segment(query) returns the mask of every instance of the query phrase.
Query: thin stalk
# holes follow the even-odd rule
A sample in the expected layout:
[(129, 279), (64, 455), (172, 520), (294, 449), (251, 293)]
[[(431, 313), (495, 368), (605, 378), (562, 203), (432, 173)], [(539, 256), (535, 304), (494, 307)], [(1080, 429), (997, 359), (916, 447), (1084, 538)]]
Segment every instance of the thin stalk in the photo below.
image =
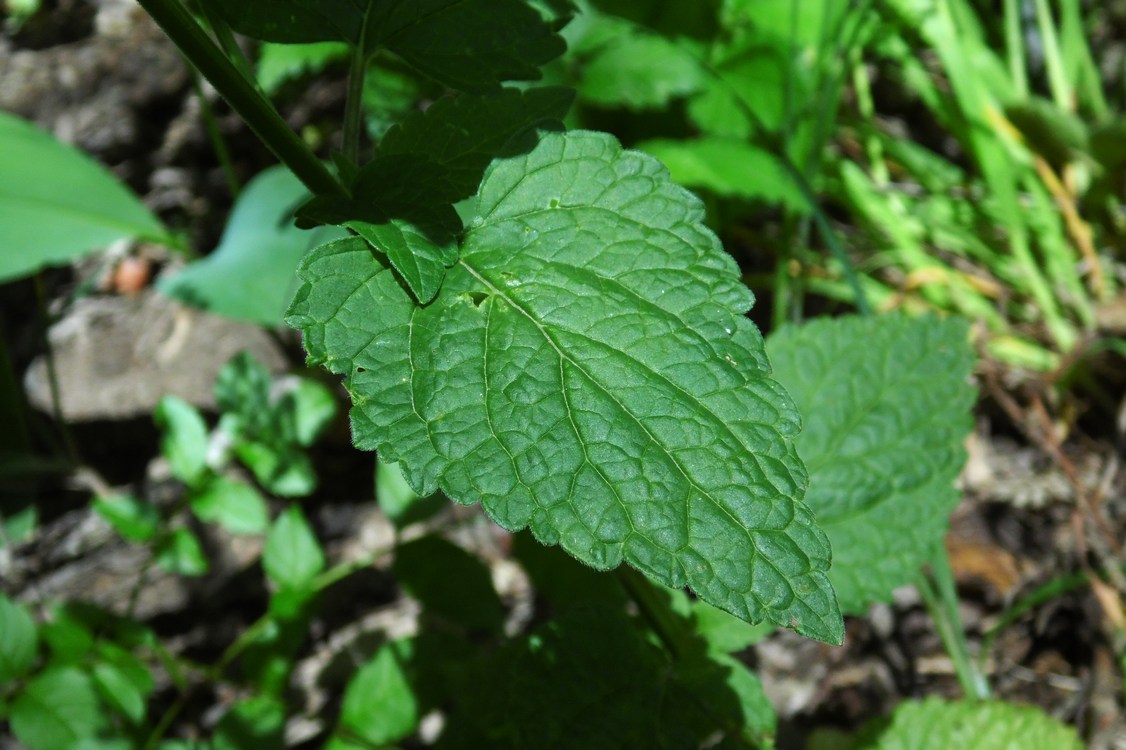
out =
[(200, 113), (203, 124), (214, 151), (220, 163), (228, 189), (233, 200), (237, 198), (241, 189), (235, 171), (229, 150), (219, 128), (213, 109), (204, 92), (198, 72), (193, 68), (191, 72), (191, 78), (194, 92), (200, 105)]
[(1066, 75), (1055, 25), (1047, 0), (1034, 0), (1034, 4), (1048, 76), (1049, 87), (1055, 104), (1066, 111), (1074, 111), (1074, 93)]
[(1020, 99), (1028, 98), (1029, 90), (1020, 9), (1021, 0), (1004, 0), (1004, 21), (1006, 52), (1010, 75), (1017, 94)]
[(140, 4), (198, 70), (216, 89), (282, 163), (286, 165), (311, 192), (318, 195), (348, 196), (348, 192), (322, 162), (292, 130), (272, 105), (221, 51), (177, 0), (139, 0)]
[(665, 615), (667, 608), (655, 598), (653, 586), (633, 569), (623, 565), (618, 567), (614, 573), (624, 590), (637, 607), (640, 614), (653, 631), (674, 660), (679, 661), (684, 654), (677, 634), (678, 628)]
[(42, 274), (38, 273), (34, 277), (37, 311), (40, 322), (41, 342), (43, 346), (53, 414), (62, 439), (67, 459), (72, 467), (78, 467), (81, 463), (76, 443), (63, 412), (56, 364), (52, 347), (49, 337), (49, 313), (47, 307), (46, 294), (42, 279)]
[(1079, 0), (1064, 0), (1061, 4), (1061, 19), (1060, 28), (1061, 46), (1064, 62), (1070, 78), (1078, 89), (1078, 99), (1088, 107), (1098, 120), (1106, 119), (1109, 115), (1109, 108), (1103, 88), (1099, 67), (1094, 61), (1084, 24)]
[(779, 162), (794, 181), (810, 209), (814, 224), (830, 252), (840, 265), (846, 282), (852, 290), (857, 311), (864, 315), (871, 315), (873, 311), (853, 265), (846, 252), (829, 223), (827, 216), (821, 208), (811, 185), (795, 163), (783, 153), (779, 157)]
[(923, 573), (918, 574), (916, 584), (947, 652), (952, 661), (960, 684), (967, 697), (977, 700), (984, 700), (990, 698), (990, 689), (987, 681), (978, 669), (970, 656), (964, 630), (958, 610), (958, 601), (952, 572), (944, 545), (940, 542), (931, 555), (930, 565), (934, 583)]
[(359, 164), (359, 148), (362, 120), (362, 103), (364, 88), (364, 82), (367, 65), (367, 56), (364, 50), (364, 41), (361, 33), (360, 43), (353, 48), (347, 87), (343, 128), (343, 155), (348, 162), (355, 165)]
[(243, 52), (229, 26), (223, 18), (212, 11), (210, 3), (206, 2), (194, 2), (193, 6), (203, 18), (215, 37), (220, 47), (229, 59), (248, 80), (256, 81), (249, 61)]

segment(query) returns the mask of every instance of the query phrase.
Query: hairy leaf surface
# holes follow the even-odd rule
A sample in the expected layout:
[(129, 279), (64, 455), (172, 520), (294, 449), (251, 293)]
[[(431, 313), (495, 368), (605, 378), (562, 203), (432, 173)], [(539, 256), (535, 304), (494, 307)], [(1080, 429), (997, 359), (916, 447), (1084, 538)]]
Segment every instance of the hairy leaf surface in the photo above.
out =
[(834, 556), (830, 576), (844, 612), (860, 612), (872, 602), (888, 600), (893, 589), (912, 580), (947, 529), (948, 517), (960, 497), (953, 484), (965, 461), (963, 442), (973, 426), (970, 413), (975, 394), (969, 378), (974, 365), (965, 322), (959, 319), (912, 318), (899, 314), (876, 317), (824, 319), (776, 332), (767, 343), (778, 380), (787, 387), (807, 420), (797, 443), (809, 469), (810, 484), (806, 499), (831, 540)]
[(672, 183), (658, 161), (623, 149), (605, 133), (548, 134), (531, 153), (496, 161), (480, 184), (476, 217), (461, 240), (460, 256), (432, 304), (416, 306), (386, 263), (357, 238), (320, 246), (301, 263), (301, 286), (287, 321), (303, 330), (310, 361), (344, 375), (355, 404), (352, 416), (355, 443), (401, 465), (413, 488), (425, 495), (440, 487), (458, 503), (480, 502), (505, 529), (529, 527), (542, 542), (559, 545), (588, 565), (607, 570), (625, 560), (657, 581), (677, 588), (688, 584), (705, 600), (751, 622), (767, 620), (827, 641), (840, 642), (843, 626), (827, 576), (829, 545), (802, 499), (807, 474), (792, 445), (800, 420), (787, 394), (771, 379), (761, 336), (744, 314), (754, 301), (731, 259), (704, 225), (700, 201)]

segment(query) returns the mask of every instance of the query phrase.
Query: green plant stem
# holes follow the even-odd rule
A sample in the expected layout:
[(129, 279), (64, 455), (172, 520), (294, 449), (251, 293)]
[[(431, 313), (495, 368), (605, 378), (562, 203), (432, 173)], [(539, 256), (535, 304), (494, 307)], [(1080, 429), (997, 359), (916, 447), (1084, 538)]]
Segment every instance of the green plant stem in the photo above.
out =
[(362, 118), (362, 105), (367, 58), (364, 48), (363, 34), (359, 43), (353, 48), (348, 79), (343, 128), (343, 155), (350, 164), (358, 165)]
[(917, 579), (917, 586), (947, 652), (951, 658), (960, 684), (967, 697), (978, 700), (984, 700), (990, 698), (990, 690), (987, 680), (977, 668), (970, 656), (964, 630), (958, 610), (958, 600), (953, 575), (944, 545), (940, 542), (932, 552), (930, 559), (930, 566), (934, 581), (933, 585), (924, 573), (920, 573)]
[(49, 312), (47, 308), (46, 293), (40, 272), (34, 275), (34, 284), (36, 296), (37, 314), (40, 321), (40, 333), (44, 354), (53, 414), (62, 440), (66, 457), (72, 468), (80, 466), (81, 462), (78, 449), (63, 412), (56, 364), (49, 336)]
[(1017, 94), (1022, 100), (1028, 96), (1029, 90), (1026, 68), (1024, 47), (1020, 14), (1020, 0), (1004, 0), (1004, 22), (1006, 49), (1010, 76)]
[(1074, 106), (1072, 90), (1064, 69), (1056, 27), (1046, 0), (1033, 0), (1039, 28), (1045, 64), (1048, 75), (1049, 87), (1056, 105), (1066, 111), (1073, 111)]
[(142, 6), (189, 60), (243, 119), (263, 142), (301, 181), (313, 194), (347, 196), (348, 192), (311, 150), (290, 128), (270, 103), (222, 52), (177, 0), (138, 0)]
[(192, 2), (192, 7), (201, 15), (212, 32), (220, 47), (228, 58), (239, 70), (246, 79), (254, 81), (252, 69), (249, 61), (238, 44), (230, 27), (221, 16), (212, 11), (212, 7), (208, 2)]
[(200, 113), (203, 124), (214, 151), (220, 163), (232, 199), (237, 199), (240, 191), (240, 187), (226, 142), (221, 133), (212, 107), (206, 96), (202, 86), (199, 74), (193, 69), (191, 78), (194, 92), (200, 105)]
[(641, 616), (653, 631), (674, 660), (680, 660), (683, 655), (677, 626), (666, 617), (667, 607), (655, 597), (653, 585), (630, 567), (622, 565), (615, 569), (614, 574), (631, 600), (635, 603)]

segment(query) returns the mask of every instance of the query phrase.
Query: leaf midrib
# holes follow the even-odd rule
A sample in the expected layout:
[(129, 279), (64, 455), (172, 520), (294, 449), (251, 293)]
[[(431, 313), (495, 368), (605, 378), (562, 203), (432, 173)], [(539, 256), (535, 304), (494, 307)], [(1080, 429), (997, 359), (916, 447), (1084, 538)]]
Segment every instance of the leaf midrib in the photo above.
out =
[[(784, 580), (790, 580), (768, 557), (760, 552), (752, 537), (752, 533), (775, 534), (785, 534), (785, 527), (778, 529), (748, 528), (714, 497), (690, 477), (678, 458), (646, 427), (644, 423), (598, 380), (563, 350), (539, 320), (462, 258), (459, 262), (467, 272), (497, 296), (523, 315), (527, 317), (556, 352), (560, 359), (569, 362), (619, 407), (623, 413), (627, 414), (655, 445), (659, 446), (687, 483), (711, 504), (729, 518), (747, 537), (756, 560), (768, 565)], [(758, 457), (714, 414), (700, 403), (695, 397), (650, 368), (646, 368), (652, 375), (692, 400), (741, 446), (758, 464)], [(764, 603), (754, 591), (748, 590), (738, 593), (753, 596), (765, 612), (772, 612), (774, 608)], [(687, 501), (685, 507), (685, 520), (688, 540), (692, 537), (691, 517)], [(789, 586), (793, 595), (801, 602), (801, 597), (793, 586)], [(683, 552), (683, 548), (673, 553)], [(795, 516), (790, 519), (792, 524)]]

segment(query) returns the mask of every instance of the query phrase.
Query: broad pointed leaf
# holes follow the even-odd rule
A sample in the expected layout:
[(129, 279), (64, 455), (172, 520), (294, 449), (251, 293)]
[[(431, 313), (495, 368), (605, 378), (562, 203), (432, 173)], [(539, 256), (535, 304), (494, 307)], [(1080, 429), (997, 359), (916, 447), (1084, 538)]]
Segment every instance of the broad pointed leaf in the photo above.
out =
[(521, 0), (391, 0), (382, 5), (383, 15), (376, 21), (381, 43), (422, 73), (454, 89), (468, 91), (491, 90), (504, 80), (538, 80), (541, 75), (538, 67), (562, 55), (567, 45), (556, 32), (559, 22), (546, 22), (539, 12)]
[(30, 274), (44, 267), (62, 263), (123, 238), (161, 239), (167, 234), (158, 220), (114, 175), (81, 151), (61, 142), (20, 118), (0, 112), (0, 151), (3, 155), (3, 166), (0, 170), (0, 283)]
[(345, 231), (335, 227), (319, 227), (307, 231), (293, 226), (293, 210), (309, 193), (290, 171), (278, 165), (265, 170), (251, 180), (240, 195), (229, 218), (218, 247), (209, 255), (188, 265), (180, 271), (158, 282), (159, 289), (167, 295), (223, 316), (268, 325), (277, 325), (296, 286), (294, 270), (299, 260), (313, 245), (345, 235)]
[[(544, 87), (520, 91), (508, 88), (494, 94), (445, 97), (437, 101), (424, 112), (415, 112), (390, 129), (380, 143), (379, 158), (391, 155), (422, 155), (429, 162), (440, 166), (442, 182), (428, 185), (433, 201), (455, 202), (475, 194), (485, 169), (494, 157), (502, 155), (514, 137), (542, 123), (561, 121), (572, 104), (574, 91), (559, 87)], [(371, 188), (362, 171), (356, 188), (359, 193), (371, 192)]]
[(542, 542), (559, 545), (588, 565), (607, 570), (625, 560), (666, 586), (690, 586), (705, 600), (751, 622), (768, 620), (827, 641), (841, 642), (843, 625), (827, 577), (830, 547), (802, 499), (807, 474), (793, 447), (799, 417), (786, 393), (771, 379), (760, 333), (744, 315), (754, 298), (740, 281), (736, 265), (704, 225), (701, 202), (671, 182), (658, 161), (623, 149), (605, 133), (548, 134), (530, 154), (497, 161), (482, 181), (474, 218), (437, 299), (427, 306), (416, 306), (385, 263), (359, 239), (335, 241), (312, 252), (302, 263), (300, 288), (287, 321), (302, 329), (310, 359), (348, 377), (355, 444), (401, 464), (408, 481), (423, 495), (440, 487), (458, 503), (482, 502), (489, 515), (508, 530), (529, 526)]
[(380, 46), (390, 49), (419, 71), (449, 87), (461, 90), (490, 90), (505, 80), (530, 80), (540, 78), (538, 67), (563, 53), (566, 44), (555, 31), (559, 21), (548, 22), (523, 0), (277, 0), (242, 0), (236, 3), (206, 0), (237, 32), (269, 42), (292, 43), (343, 41), (370, 51)]
[(965, 462), (964, 442), (972, 427), (971, 411), (975, 394), (970, 379), (974, 362), (963, 319), (913, 318), (898, 314), (877, 317), (825, 319), (778, 331), (769, 340), (768, 349), (778, 377), (807, 416), (798, 444), (811, 474), (807, 500), (832, 542), (834, 557), (830, 576), (844, 612), (861, 612), (872, 602), (889, 600), (893, 589), (911, 581), (944, 535), (959, 495), (954, 483)]

